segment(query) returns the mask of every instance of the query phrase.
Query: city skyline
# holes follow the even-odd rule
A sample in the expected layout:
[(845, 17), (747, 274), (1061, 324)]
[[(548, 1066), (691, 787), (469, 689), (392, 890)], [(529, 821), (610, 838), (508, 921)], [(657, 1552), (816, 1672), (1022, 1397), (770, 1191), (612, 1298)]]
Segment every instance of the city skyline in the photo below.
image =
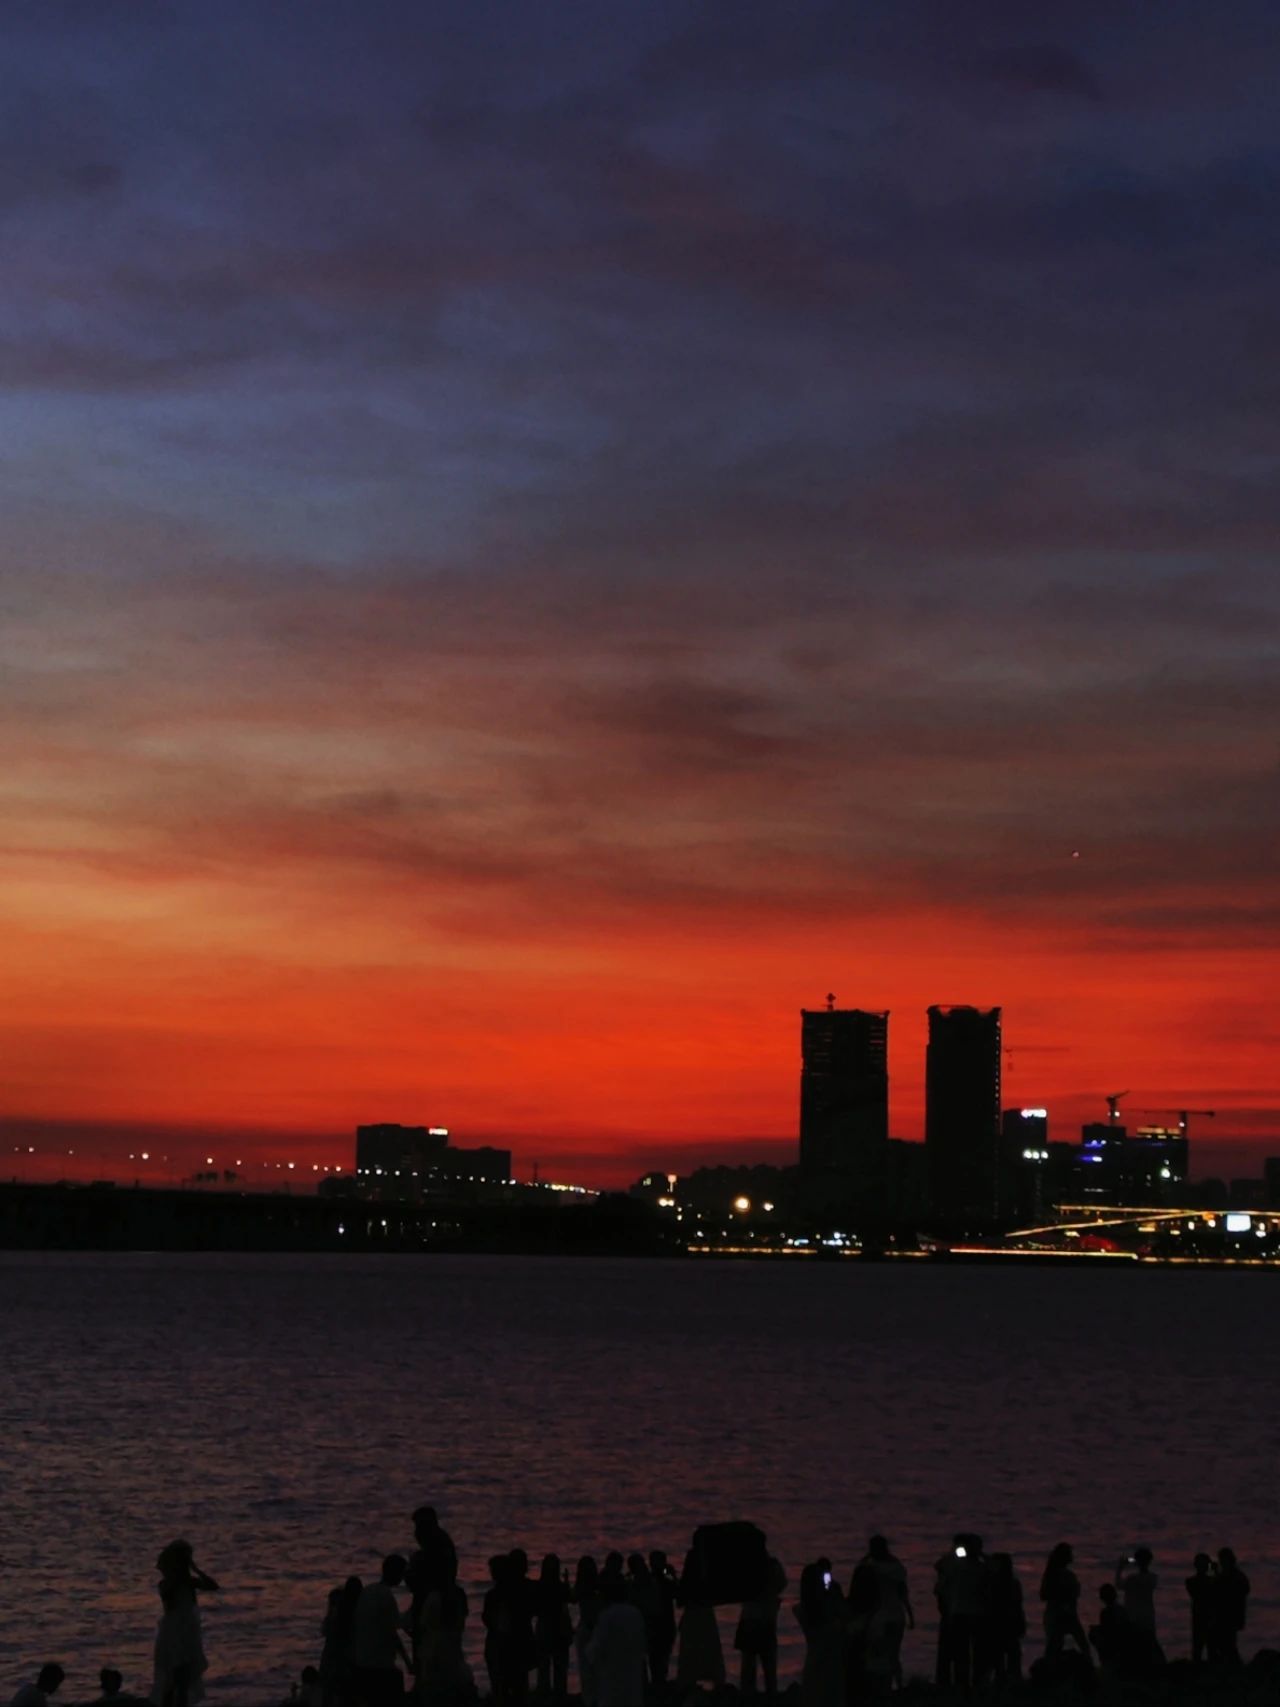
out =
[[(507, 1129), (428, 1127), (423, 1101), (384, 1110), (370, 1123), (367, 1108), (351, 1129), (288, 1130), (206, 1123), (0, 1120), (0, 1155), (26, 1177), (87, 1177), (100, 1172), (176, 1181), (204, 1167), (233, 1168), (241, 1182), (262, 1181), (289, 1169), (281, 1184), (314, 1185), (312, 1175), (350, 1171), (350, 1131), (410, 1130), (479, 1146), (497, 1145), (514, 1154), (513, 1172), (525, 1178), (536, 1168), (605, 1187), (628, 1184), (639, 1168), (763, 1162), (798, 1163), (816, 1179), (831, 1171), (856, 1176), (882, 1137), (929, 1146), (930, 1040), (937, 1026), (993, 1021), (999, 1056), (977, 1072), (995, 1072), (986, 1097), (997, 1118), (978, 1124), (995, 1149), (1002, 1117), (1026, 1106), (1045, 1119), (1054, 1142), (1075, 1143), (1081, 1130), (1107, 1131), (1102, 1108), (1116, 1108), (1121, 1129), (1176, 1128), (1180, 1111), (1217, 1118), (1218, 1112), (1131, 1088), (1098, 1095), (1076, 1091), (1048, 1098), (1010, 1083), (1014, 1057), (1023, 1050), (1003, 1033), (1001, 1005), (930, 1003), (916, 1015), (900, 1014), (892, 1027), (893, 1010), (838, 1008), (832, 991), (821, 1008), (801, 1009), (800, 1047), (795, 1047), (794, 1014), (788, 1020), (793, 1057), (790, 1081), (791, 1130), (696, 1137), (680, 1130), (626, 1133), (620, 1142), (598, 1148), (564, 1143), (564, 1135), (549, 1131), (515, 1136)], [(1224, 1108), (1228, 1124), (1211, 1126), (1195, 1119), (1194, 1176), (1252, 1174), (1280, 1145), (1274, 1131), (1252, 1136), (1231, 1127), (1231, 1111)], [(954, 1090), (963, 1106), (973, 1093), (971, 1067), (952, 1085), (947, 1064), (938, 1069), (938, 1152), (945, 1154), (971, 1121), (953, 1101)], [(902, 1031), (913, 1040), (919, 1031), (919, 1059), (903, 1062)], [(915, 1131), (896, 1117), (899, 1105), (919, 1110)], [(751, 1053), (767, 1054), (758, 1040)], [(877, 1085), (879, 1063), (888, 1067)]]
[(518, 6), (153, 6), (22, 8), (6, 22), (5, 201), (11, 259), (0, 345), (6, 455), (0, 547), (0, 927), (0, 1129), (108, 1147), (183, 1128), (193, 1161), (224, 1131), (272, 1156), (310, 1145), (335, 1162), (360, 1122), (432, 1120), (560, 1171), (621, 1181), (671, 1150), (782, 1155), (796, 1140), (795, 1012), (826, 994), (891, 1012), (892, 1134), (923, 1136), (924, 1007), (942, 998), (1005, 1009), (1005, 1099), (1046, 1105), (1072, 1129), (1124, 1085), (1143, 1103), (1217, 1109), (1194, 1149), (1241, 1168), (1280, 1136), (1277, 718), (1280, 713), (1276, 353), (1279, 11), (1266, 0), (1154, 9), (915, 6)]

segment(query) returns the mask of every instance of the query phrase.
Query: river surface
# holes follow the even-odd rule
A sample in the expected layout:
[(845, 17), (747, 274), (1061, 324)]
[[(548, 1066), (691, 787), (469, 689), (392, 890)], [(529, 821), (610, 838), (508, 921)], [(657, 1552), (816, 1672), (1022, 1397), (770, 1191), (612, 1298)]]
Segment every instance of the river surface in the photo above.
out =
[[(1272, 1275), (1176, 1270), (1018, 1269), (520, 1258), (0, 1255), (0, 1694), (4, 1698), (47, 1657), (67, 1665), (69, 1702), (96, 1694), (96, 1668), (110, 1661), (145, 1692), (158, 1607), (153, 1560), (165, 1541), (184, 1534), (224, 1592), (202, 1599), (211, 1703), (276, 1703), (317, 1649), (327, 1590), (352, 1572), (371, 1578), (383, 1552), (410, 1548), (410, 1510), (432, 1501), (457, 1542), (468, 1587), (478, 1591), (489, 1554), (520, 1544), (533, 1556), (664, 1546), (678, 1560), (696, 1523), (741, 1516), (760, 1522), (791, 1577), (782, 1619), (784, 1678), (801, 1658), (790, 1604), (803, 1562), (826, 1551), (845, 1583), (869, 1533), (882, 1528), (908, 1567), (921, 1626), (905, 1645), (907, 1672), (930, 1670), (933, 1637), (932, 1564), (954, 1529), (973, 1528), (1017, 1559), (1036, 1637), (1038, 1567), (1054, 1541), (1074, 1542), (1087, 1622), (1118, 1554), (1144, 1541), (1155, 1549), (1161, 1634), (1171, 1655), (1186, 1652), (1185, 1576), (1194, 1550), (1233, 1544), (1255, 1585), (1244, 1649), (1280, 1644), (1280, 1480), (1275, 1473), (1280, 1391), (1280, 1279)], [(479, 1662), (479, 1591), (474, 1592), (467, 1647)], [(731, 1616), (720, 1614), (730, 1664)]]

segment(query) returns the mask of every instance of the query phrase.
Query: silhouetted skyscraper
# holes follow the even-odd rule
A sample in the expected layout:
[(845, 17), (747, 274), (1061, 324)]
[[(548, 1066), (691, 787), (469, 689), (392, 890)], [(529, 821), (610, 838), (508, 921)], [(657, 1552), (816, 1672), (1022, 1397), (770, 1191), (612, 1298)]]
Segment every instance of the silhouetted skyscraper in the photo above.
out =
[(447, 1129), (404, 1125), (397, 1123), (380, 1123), (357, 1126), (356, 1134), (355, 1171), (358, 1179), (367, 1180), (381, 1176), (384, 1180), (417, 1178), (439, 1164), (447, 1149), (449, 1137)]
[(802, 1010), (802, 1052), (799, 1167), (805, 1176), (841, 1175), (856, 1183), (876, 1180), (882, 1170), (888, 1137), (887, 1011), (839, 1010), (831, 997), (825, 1010)]
[(1047, 1109), (1041, 1107), (1006, 1108), (1002, 1114), (999, 1207), (1001, 1219), (1039, 1219), (1045, 1214), (1048, 1201), (1046, 1183), (1050, 1176), (1051, 1152), (1049, 1146)]
[(931, 1006), (928, 1011), (928, 1038), (926, 1068), (926, 1143), (930, 1201), (933, 1214), (949, 1222), (977, 1224), (994, 1219), (997, 1211), (1001, 1108), (1001, 1009), (982, 1010), (968, 1006)]

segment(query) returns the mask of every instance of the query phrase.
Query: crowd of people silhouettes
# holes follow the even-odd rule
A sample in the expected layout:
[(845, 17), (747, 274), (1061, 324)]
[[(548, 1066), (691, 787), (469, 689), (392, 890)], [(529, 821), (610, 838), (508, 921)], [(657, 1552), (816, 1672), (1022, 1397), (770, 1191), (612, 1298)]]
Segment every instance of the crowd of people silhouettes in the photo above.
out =
[[(580, 1557), (572, 1571), (549, 1552), (535, 1573), (522, 1548), (491, 1556), (480, 1614), (489, 1698), (499, 1707), (566, 1702), (572, 1661), (584, 1707), (641, 1707), (660, 1698), (687, 1701), (705, 1690), (726, 1692), (726, 1667), (716, 1607), (737, 1606), (733, 1645), (739, 1656), (738, 1694), (777, 1699), (778, 1628), (787, 1575), (754, 1525), (733, 1523), (699, 1530), (678, 1574), (661, 1550)], [(471, 1603), (459, 1580), (457, 1550), (432, 1507), (414, 1512), (414, 1549), (385, 1557), (375, 1581), (352, 1576), (329, 1593), (317, 1665), (306, 1666), (290, 1700), (298, 1707), (395, 1707), (409, 1688), (421, 1707), (466, 1707), (482, 1694), (463, 1650)], [(890, 1695), (903, 1683), (902, 1648), (915, 1617), (906, 1571), (883, 1536), (875, 1535), (843, 1588), (825, 1556), (803, 1567), (793, 1610), (806, 1645), (798, 1693), (803, 1707), (852, 1707)], [(1096, 1667), (1122, 1684), (1156, 1682), (1167, 1668), (1157, 1628), (1157, 1577), (1150, 1548), (1136, 1547), (1099, 1588), (1096, 1620), (1085, 1630), (1072, 1549), (1065, 1541), (1052, 1548), (1038, 1583), (1044, 1650), (1029, 1666), (1031, 1677), (1087, 1688)], [(935, 1564), (933, 1590), (938, 1616), (935, 1685), (951, 1695), (1015, 1686), (1023, 1679), (1028, 1620), (1021, 1583), (1010, 1554), (986, 1551), (980, 1535), (960, 1532)], [(117, 1670), (102, 1668), (96, 1707), (198, 1707), (206, 1665), (197, 1596), (219, 1588), (195, 1563), (190, 1543), (174, 1540), (157, 1559), (161, 1607), (150, 1696), (129, 1695)], [(1238, 1668), (1251, 1586), (1230, 1547), (1196, 1554), (1184, 1586), (1189, 1608), (1189, 1666)], [(11, 1707), (49, 1707), (66, 1679), (62, 1666), (49, 1662), (12, 1697)]]
[[(572, 1571), (554, 1554), (545, 1554), (535, 1574), (522, 1548), (490, 1557), (481, 1613), (489, 1697), (500, 1707), (521, 1707), (531, 1696), (554, 1704), (567, 1699), (572, 1660), (586, 1707), (641, 1707), (645, 1701), (726, 1688), (727, 1674), (717, 1607), (734, 1596), (718, 1593), (696, 1539), (678, 1574), (661, 1550), (580, 1557)], [(452, 1707), (481, 1693), (463, 1654), (470, 1601), (459, 1583), (456, 1549), (430, 1507), (415, 1513), (416, 1551), (384, 1560), (379, 1582), (365, 1587), (356, 1577), (331, 1593), (321, 1660), (301, 1707), (386, 1707), (402, 1698), (407, 1678), (424, 1707)], [(902, 1648), (916, 1620), (905, 1568), (883, 1536), (875, 1535), (844, 1589), (827, 1557), (803, 1567), (793, 1610), (806, 1644), (799, 1694), (805, 1707), (842, 1707), (890, 1694), (903, 1683)], [(1097, 1617), (1085, 1631), (1071, 1546), (1063, 1542), (1051, 1551), (1039, 1581), (1044, 1646), (1030, 1672), (1083, 1681), (1095, 1664), (1122, 1682), (1155, 1680), (1167, 1666), (1156, 1625), (1156, 1577), (1151, 1549), (1138, 1547), (1100, 1587)], [(938, 1616), (935, 1683), (965, 1695), (990, 1684), (1021, 1681), (1028, 1624), (1021, 1582), (1009, 1553), (988, 1553), (980, 1536), (966, 1532), (936, 1561), (933, 1590)], [(1251, 1586), (1230, 1548), (1197, 1555), (1185, 1586), (1190, 1612), (1190, 1660), (1193, 1665), (1236, 1666)], [(778, 1625), (788, 1578), (778, 1559), (766, 1552), (740, 1600), (733, 1637), (740, 1695), (777, 1699)], [(406, 1610), (395, 1595), (401, 1585), (410, 1593)]]

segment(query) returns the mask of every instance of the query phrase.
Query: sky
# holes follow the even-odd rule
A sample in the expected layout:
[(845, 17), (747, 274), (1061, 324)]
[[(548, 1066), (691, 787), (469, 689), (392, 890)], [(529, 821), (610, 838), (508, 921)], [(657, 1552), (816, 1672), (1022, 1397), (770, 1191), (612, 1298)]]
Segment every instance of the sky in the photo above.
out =
[(824, 1002), (890, 1009), (892, 1131), (922, 1135), (924, 1010), (931, 1001), (1003, 1005), (1006, 1102), (1048, 1105), (1059, 1138), (1125, 1087), (1133, 1109), (1195, 1107), (1193, 1172), (1250, 1171), (1280, 1142), (1278, 966), (1280, 499), (1280, 13), (1274, 5), (1015, 1), (515, 3), (13, 0), (0, 23), (0, 209), (7, 257), (0, 309), (0, 1142), (106, 1171), (143, 1140), (171, 1154), (348, 1163), (358, 1120), (447, 1124), (460, 1142), (509, 1141), (519, 1170), (614, 1182), (670, 1161), (791, 1158), (798, 1114), (799, 1009)]

